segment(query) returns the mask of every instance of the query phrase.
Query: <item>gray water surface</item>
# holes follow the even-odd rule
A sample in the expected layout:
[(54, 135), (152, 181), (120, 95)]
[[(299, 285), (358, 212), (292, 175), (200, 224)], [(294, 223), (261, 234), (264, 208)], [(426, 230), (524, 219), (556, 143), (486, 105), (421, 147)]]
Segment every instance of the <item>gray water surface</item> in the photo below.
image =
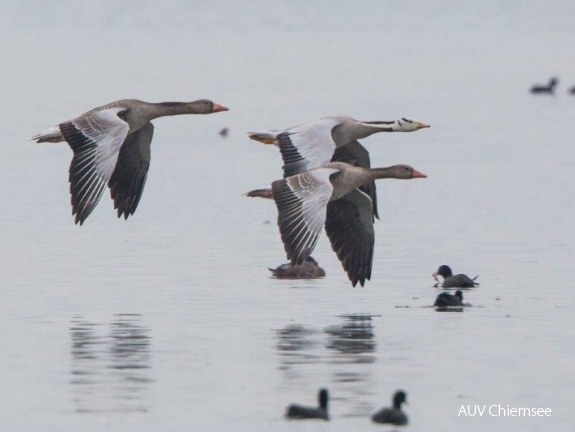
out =
[[(2, 270), (0, 431), (380, 430), (368, 420), (400, 387), (408, 392), (409, 431), (531, 431), (568, 430), (572, 423), (574, 375), (574, 244), (575, 99), (565, 92), (575, 81), (574, 33), (575, 3), (567, 1), (438, 1), (244, 2), (221, 1), (4, 2), (0, 6), (1, 115), (4, 120), (0, 177), (2, 206), (0, 264)], [(328, 277), (313, 281), (272, 280), (267, 269), (285, 262), (273, 203), (241, 195), (281, 177), (281, 159), (276, 148), (248, 140), (246, 131), (286, 127), (331, 114), (346, 114), (363, 120), (389, 120), (404, 116), (430, 123), (432, 128), (410, 134), (379, 134), (364, 140), (376, 167), (406, 162), (429, 176), (424, 180), (379, 182), (380, 221), (376, 222), (376, 247), (372, 280), (363, 288), (352, 288), (324, 235), (314, 254)], [(71, 152), (66, 144), (33, 144), (28, 137), (101, 104), (128, 97), (152, 101), (189, 100), (206, 97), (231, 108), (227, 113), (157, 119), (147, 186), (136, 214), (127, 221), (117, 219), (107, 193), (82, 228), (72, 223), (67, 180)], [(464, 294), (469, 307), (458, 313), (438, 313), (431, 307), (438, 292), (430, 274), (443, 263), (479, 279), (481, 286)], [(314, 404), (318, 387), (330, 388), (332, 422), (287, 422), (282, 416), (288, 403)], [(551, 408), (551, 417), (458, 417), (462, 405)], [(529, 86), (556, 74), (561, 79), (556, 97), (528, 95)], [(225, 126), (231, 131), (225, 140), (217, 133)]]

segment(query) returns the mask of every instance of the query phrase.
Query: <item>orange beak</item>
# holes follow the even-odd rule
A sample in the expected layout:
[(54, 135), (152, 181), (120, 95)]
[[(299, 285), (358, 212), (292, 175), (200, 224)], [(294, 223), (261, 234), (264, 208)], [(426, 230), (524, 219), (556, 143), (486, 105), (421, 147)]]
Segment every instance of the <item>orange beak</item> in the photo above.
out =
[(216, 103), (214, 103), (213, 106), (213, 111), (211, 112), (216, 112), (227, 111), (230, 109), (226, 107), (218, 104)]
[(416, 124), (419, 130), (420, 129), (425, 128), (429, 128), (432, 127), (428, 124), (427, 124), (420, 122), (416, 122)]
[(413, 173), (413, 178), (427, 178), (427, 175), (424, 174), (416, 170), (414, 170)]

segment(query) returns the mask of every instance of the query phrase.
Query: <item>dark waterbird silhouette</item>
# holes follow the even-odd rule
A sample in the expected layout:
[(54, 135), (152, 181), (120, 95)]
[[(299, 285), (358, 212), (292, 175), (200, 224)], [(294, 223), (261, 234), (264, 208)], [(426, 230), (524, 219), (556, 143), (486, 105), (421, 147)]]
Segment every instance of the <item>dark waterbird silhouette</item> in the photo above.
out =
[(325, 277), (326, 274), (323, 268), (320, 267), (315, 259), (310, 256), (300, 265), (288, 263), (281, 265), (274, 269), (270, 268), (268, 269), (272, 272), (273, 276), (279, 279), (315, 279)]
[(291, 419), (318, 419), (329, 420), (328, 411), (328, 391), (325, 389), (320, 389), (318, 393), (318, 397), (319, 407), (311, 407), (294, 404), (288, 406), (286, 413), (286, 418)]
[(472, 279), (465, 274), (461, 274), (453, 275), (451, 268), (447, 265), (441, 265), (436, 272), (431, 275), (438, 281), (436, 288), (439, 284), (437, 276), (442, 276), (444, 279), (441, 285), (444, 288), (471, 288), (480, 284), (474, 281), (479, 277), (477, 275)]
[(554, 91), (557, 84), (558, 84), (558, 80), (556, 77), (552, 77), (547, 85), (539, 84), (534, 84), (530, 89), (530, 93), (533, 94), (549, 94), (554, 95)]
[(568, 91), (569, 94), (574, 95), (575, 95), (575, 85), (571, 87), (570, 87)]
[(435, 308), (436, 307), (461, 306), (462, 304), (463, 296), (461, 291), (457, 290), (453, 295), (445, 292), (438, 295), (434, 304)]
[(406, 402), (406, 394), (403, 390), (399, 390), (394, 393), (393, 399), (393, 406), (384, 408), (372, 415), (372, 421), (376, 423), (384, 423), (398, 425), (406, 425), (408, 422), (408, 418), (406, 414), (401, 410), (402, 403)]

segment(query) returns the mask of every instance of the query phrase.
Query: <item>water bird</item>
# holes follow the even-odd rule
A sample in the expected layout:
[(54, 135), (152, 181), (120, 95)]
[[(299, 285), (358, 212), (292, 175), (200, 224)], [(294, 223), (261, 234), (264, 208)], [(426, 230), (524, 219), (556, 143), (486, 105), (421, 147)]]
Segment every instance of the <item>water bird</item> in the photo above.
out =
[[(461, 274), (453, 275), (451, 268), (447, 265), (441, 265), (436, 272), (431, 275), (437, 280), (437, 276), (442, 276), (444, 279), (441, 285), (444, 288), (472, 288), (479, 285), (479, 283), (475, 282), (478, 276), (476, 276), (472, 279), (465, 274)], [(438, 284), (434, 285), (438, 287)]]
[[(283, 169), (285, 177), (305, 172), (320, 167), (329, 162), (344, 162), (367, 168), (371, 168), (369, 154), (358, 140), (382, 132), (413, 132), (431, 126), (427, 124), (406, 118), (401, 118), (394, 121), (359, 121), (348, 116), (329, 116), (324, 118), (279, 131), (248, 132), (249, 137), (265, 144), (273, 144), (279, 147), (284, 163)], [(374, 217), (379, 218), (377, 206), (376, 186), (374, 181), (360, 187), (362, 191), (368, 194), (372, 200)]]
[(187, 114), (209, 114), (228, 110), (228, 108), (205, 99), (188, 102), (171, 102), (151, 103), (133, 99), (124, 99), (95, 108), (71, 120), (62, 123), (30, 138), (38, 143), (67, 141), (74, 153), (69, 171), (72, 212), (75, 217), (75, 223), (82, 225), (100, 200), (105, 186), (109, 187), (118, 217), (122, 216), (126, 219), (135, 212), (141, 197), (146, 180), (150, 162), (150, 148), (154, 127), (150, 121), (159, 117)]
[(568, 91), (569, 94), (574, 95), (575, 95), (575, 85), (571, 87), (570, 87)]
[(294, 404), (288, 406), (285, 416), (289, 419), (318, 419), (329, 420), (328, 409), (328, 391), (325, 389), (320, 389), (318, 393), (318, 399), (319, 407), (311, 407)]
[(369, 169), (355, 166), (342, 162), (331, 162), (322, 167), (272, 182), (272, 195), (278, 209), (278, 224), (288, 259), (294, 264), (302, 264), (313, 252), (324, 224), (333, 249), (341, 262), (353, 286), (359, 282), (362, 286), (371, 276), (374, 249), (373, 206), (371, 197), (357, 188), (374, 180), (387, 178), (404, 179), (425, 178), (427, 176), (407, 165), (395, 165), (390, 167)]
[(323, 268), (322, 269), (313, 257), (309, 256), (300, 265), (289, 263), (283, 264), (274, 269), (270, 268), (268, 269), (272, 272), (273, 276), (279, 279), (315, 279), (325, 277), (326, 274)]
[(219, 135), (224, 138), (226, 138), (228, 136), (229, 132), (229, 128), (225, 127), (219, 131)]
[(552, 77), (547, 85), (539, 84), (534, 84), (530, 89), (530, 93), (533, 94), (549, 94), (554, 95), (555, 88), (558, 83), (558, 79), (556, 77)]
[(408, 418), (406, 414), (401, 410), (401, 405), (406, 402), (406, 394), (404, 390), (399, 390), (394, 393), (393, 400), (393, 406), (384, 408), (372, 415), (372, 421), (376, 423), (383, 423), (397, 425), (406, 425), (408, 422)]
[(463, 295), (461, 290), (457, 290), (453, 295), (446, 292), (440, 293), (437, 297), (433, 306), (436, 307), (459, 306), (462, 306)]

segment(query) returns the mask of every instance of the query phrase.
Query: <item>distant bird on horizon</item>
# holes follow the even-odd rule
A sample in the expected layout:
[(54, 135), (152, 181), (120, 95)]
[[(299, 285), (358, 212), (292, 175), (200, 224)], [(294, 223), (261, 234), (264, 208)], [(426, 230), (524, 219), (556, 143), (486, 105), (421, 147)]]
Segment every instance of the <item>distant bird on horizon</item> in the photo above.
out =
[(462, 291), (458, 290), (453, 295), (449, 293), (445, 292), (438, 295), (433, 306), (435, 307), (462, 306), (463, 296)]
[(316, 279), (324, 277), (326, 274), (323, 268), (319, 267), (318, 263), (313, 257), (309, 256), (303, 263), (299, 265), (290, 263), (283, 264), (274, 269), (269, 268), (275, 278), (282, 279)]
[(399, 426), (408, 424), (408, 418), (406, 414), (401, 410), (401, 405), (406, 402), (406, 394), (404, 390), (399, 390), (395, 392), (393, 399), (393, 406), (391, 407), (384, 408), (372, 415), (372, 421), (376, 423), (380, 423), (397, 425)]
[(69, 170), (69, 176), (72, 210), (76, 223), (82, 225), (101, 199), (105, 186), (109, 188), (118, 216), (126, 219), (135, 212), (142, 195), (148, 172), (150, 161), (150, 148), (154, 127), (150, 121), (160, 117), (187, 114), (208, 114), (228, 110), (228, 108), (205, 99), (191, 102), (171, 102), (151, 103), (133, 99), (124, 99), (101, 106), (32, 137), (37, 143), (66, 141), (70, 146), (74, 154)]
[(318, 407), (311, 407), (294, 404), (287, 407), (285, 417), (289, 419), (305, 420), (306, 419), (316, 419), (329, 420), (328, 409), (328, 391), (325, 389), (320, 389), (318, 393)]
[(432, 275), (438, 283), (435, 285), (436, 287), (440, 284), (437, 276), (442, 276), (444, 279), (441, 285), (444, 288), (471, 288), (479, 285), (480, 284), (474, 281), (479, 277), (477, 275), (472, 279), (465, 274), (461, 274), (453, 275), (451, 268), (447, 265), (441, 265), (436, 272), (432, 274)]
[(539, 84), (534, 84), (530, 89), (530, 93), (533, 94), (549, 94), (554, 95), (555, 88), (558, 83), (558, 79), (556, 77), (552, 77), (547, 85)]

